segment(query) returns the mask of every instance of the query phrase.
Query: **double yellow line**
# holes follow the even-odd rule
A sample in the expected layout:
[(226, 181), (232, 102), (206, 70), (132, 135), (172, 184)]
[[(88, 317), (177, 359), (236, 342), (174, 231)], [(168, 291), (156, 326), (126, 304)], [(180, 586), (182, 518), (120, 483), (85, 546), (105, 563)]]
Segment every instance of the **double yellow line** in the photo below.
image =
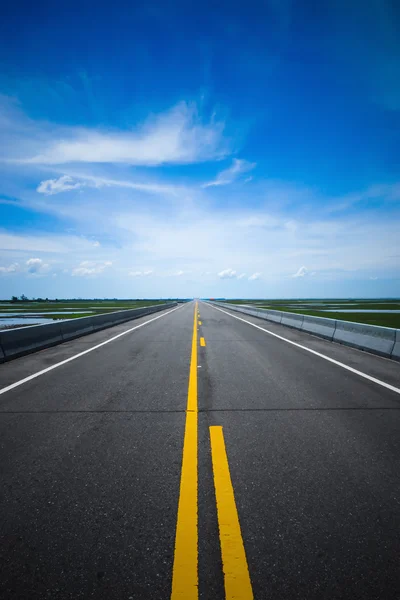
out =
[[(196, 301), (194, 317), (188, 395), (178, 510), (172, 582), (171, 600), (198, 600), (198, 412), (197, 389), (197, 343), (198, 305)], [(230, 474), (222, 427), (210, 427), (211, 448), (222, 560), (224, 575), (225, 595), (228, 600), (251, 600), (253, 596), (251, 584)]]
[(174, 557), (171, 600), (176, 600), (180, 599), (193, 600), (198, 598), (198, 447), (198, 413), (197, 390), (197, 302), (196, 302), (193, 331), (186, 418), (181, 475)]

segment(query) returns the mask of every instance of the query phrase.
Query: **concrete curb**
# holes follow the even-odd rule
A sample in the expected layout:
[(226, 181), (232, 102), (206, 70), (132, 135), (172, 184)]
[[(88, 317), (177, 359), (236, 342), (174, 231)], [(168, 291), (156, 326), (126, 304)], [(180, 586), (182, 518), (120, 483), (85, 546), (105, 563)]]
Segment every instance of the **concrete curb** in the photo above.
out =
[(176, 306), (176, 302), (114, 312), (88, 317), (84, 317), (46, 324), (6, 330), (0, 332), (0, 363), (62, 343), (115, 325)]
[(209, 302), (216, 306), (222, 306), (233, 311), (240, 312), (266, 320), (275, 322), (335, 342), (346, 345), (394, 360), (400, 361), (400, 330), (391, 328), (311, 316), (288, 312), (263, 309), (251, 309), (220, 302)]

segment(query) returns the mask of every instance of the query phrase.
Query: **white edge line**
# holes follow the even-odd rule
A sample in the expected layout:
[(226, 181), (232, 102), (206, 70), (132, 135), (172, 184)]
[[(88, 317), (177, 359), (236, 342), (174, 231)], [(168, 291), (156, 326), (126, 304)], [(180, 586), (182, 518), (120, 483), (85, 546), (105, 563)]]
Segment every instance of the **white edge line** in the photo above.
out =
[(97, 349), (123, 336), (148, 324), (175, 311), (182, 308), (179, 306), (169, 311), (127, 330), (117, 335), (86, 350), (68, 358), (49, 367), (33, 374), (10, 385), (0, 389), (0, 395), (5, 393), (17, 387), (42, 375), (50, 371), (68, 363)]
[(398, 388), (358, 370), (327, 356), (282, 336), (257, 325), (245, 319), (241, 318), (211, 304), (208, 305), (236, 319), (244, 322), (268, 334), (286, 342), (294, 346), (302, 349), (326, 360), (342, 368), (358, 375), (364, 378), (390, 390), (400, 395), (400, 388)]

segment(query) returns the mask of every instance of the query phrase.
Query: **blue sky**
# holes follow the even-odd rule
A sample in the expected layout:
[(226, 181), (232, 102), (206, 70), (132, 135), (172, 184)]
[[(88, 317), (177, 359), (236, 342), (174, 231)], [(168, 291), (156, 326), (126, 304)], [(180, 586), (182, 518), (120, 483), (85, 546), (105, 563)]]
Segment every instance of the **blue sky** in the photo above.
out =
[(383, 0), (294, 1), (276, 0), (192, 4), (187, 2), (81, 2), (42, 2), (9, 3), (0, 22), (0, 298), (15, 295), (62, 297), (152, 297), (183, 296), (265, 297), (400, 296), (400, 4)]

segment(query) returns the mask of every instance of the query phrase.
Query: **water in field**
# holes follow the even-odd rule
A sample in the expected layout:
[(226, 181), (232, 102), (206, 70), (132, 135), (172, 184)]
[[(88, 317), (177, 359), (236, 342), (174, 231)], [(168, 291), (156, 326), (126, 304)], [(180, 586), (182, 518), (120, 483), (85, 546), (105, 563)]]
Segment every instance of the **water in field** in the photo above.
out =
[(27, 317), (38, 317), (42, 315), (50, 314), (55, 315), (66, 315), (80, 313), (78, 314), (85, 313), (89, 313), (91, 314), (95, 311), (87, 310), (78, 310), (73, 311), (47, 311), (25, 312), (17, 312), (11, 311), (13, 312), (4, 311), (0, 312), (0, 319), (7, 317), (17, 317), (17, 316), (22, 318)]
[(342, 309), (330, 308), (328, 309), (318, 309), (322, 312), (327, 312), (350, 313), (379, 313), (396, 314), (400, 314), (400, 310), (394, 309), (395, 310), (383, 309)]
[(70, 310), (60, 311), (50, 311), (22, 312), (21, 309), (14, 309), (7, 311), (4, 310), (0, 312), (0, 330), (2, 330), (17, 326), (25, 326), (52, 323), (56, 320), (45, 316), (46, 313), (54, 315), (72, 315), (78, 312), (93, 313), (94, 311), (87, 310), (83, 311)]
[(53, 319), (43, 318), (38, 317), (20, 318), (10, 318), (4, 319), (0, 317), (0, 331), (10, 328), (11, 326), (15, 327), (16, 326), (22, 326), (20, 327), (26, 326), (42, 324), (49, 323), (53, 323), (54, 321)]

